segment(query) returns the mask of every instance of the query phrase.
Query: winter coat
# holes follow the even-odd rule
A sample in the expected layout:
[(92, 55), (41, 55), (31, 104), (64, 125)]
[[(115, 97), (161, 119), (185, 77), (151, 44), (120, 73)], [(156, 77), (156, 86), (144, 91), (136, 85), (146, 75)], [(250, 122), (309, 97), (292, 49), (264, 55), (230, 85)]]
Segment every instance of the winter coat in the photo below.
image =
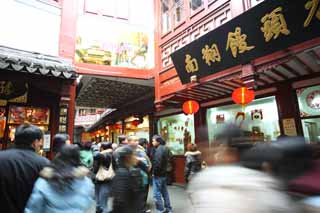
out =
[(112, 213), (138, 213), (138, 202), (139, 202), (138, 198), (137, 193), (140, 193), (140, 187), (137, 187), (142, 184), (141, 179), (140, 170), (133, 170), (126, 168), (120, 164), (118, 170), (117, 168), (116, 174), (112, 182), (112, 189), (113, 205), (113, 209)]
[(87, 168), (83, 167), (74, 168), (74, 173), (76, 177), (72, 182), (70, 188), (67, 188), (62, 191), (58, 191), (50, 182), (50, 178), (52, 178), (54, 172), (52, 168), (47, 167), (39, 173), (41, 176), (36, 182), (31, 196), (29, 200), (26, 208), (24, 212), (27, 213), (85, 213), (94, 208), (95, 203), (94, 198), (94, 186), (91, 180), (86, 176), (89, 172)]
[(93, 152), (90, 150), (82, 150), (81, 149), (80, 154), (81, 163), (85, 166), (90, 169), (93, 167)]
[(186, 160), (185, 167), (185, 179), (187, 183), (195, 174), (201, 170), (201, 152), (199, 151), (192, 151), (194, 152), (189, 151), (185, 153)]
[(164, 145), (159, 145), (156, 149), (153, 158), (153, 175), (157, 177), (166, 177), (167, 173), (167, 170), (170, 154), (169, 155), (170, 150)]
[(135, 152), (136, 157), (143, 160), (140, 160), (137, 166), (141, 171), (141, 173), (143, 184), (144, 186), (148, 185), (149, 176), (148, 175), (151, 169), (151, 162), (145, 150), (142, 146), (138, 146)]
[(109, 169), (110, 163), (112, 163), (113, 158), (112, 155), (113, 150), (112, 149), (108, 149), (103, 151), (102, 151), (95, 155), (94, 156), (93, 172), (94, 176), (93, 178), (95, 182), (100, 182), (98, 183), (105, 182), (109, 182), (110, 180), (103, 181), (99, 181), (95, 180), (95, 176), (97, 173), (100, 167), (100, 166), (104, 166), (107, 169)]
[(283, 188), (279, 182), (267, 174), (237, 166), (218, 166), (216, 167), (208, 168), (200, 173), (191, 180), (188, 188), (188, 192), (192, 201), (194, 209), (192, 212), (199, 213), (218, 212), (237, 213), (241, 212), (250, 213), (270, 213), (274, 212), (281, 213), (297, 213), (301, 211), (295, 204), (283, 191)]
[(13, 213), (19, 213), (23, 212), (29, 197), (32, 191), (34, 184), (38, 177), (39, 173), (43, 168), (45, 166), (49, 164), (49, 161), (45, 158), (41, 157), (35, 153), (34, 149), (30, 147), (22, 147), (0, 152), (0, 207), (1, 211)]

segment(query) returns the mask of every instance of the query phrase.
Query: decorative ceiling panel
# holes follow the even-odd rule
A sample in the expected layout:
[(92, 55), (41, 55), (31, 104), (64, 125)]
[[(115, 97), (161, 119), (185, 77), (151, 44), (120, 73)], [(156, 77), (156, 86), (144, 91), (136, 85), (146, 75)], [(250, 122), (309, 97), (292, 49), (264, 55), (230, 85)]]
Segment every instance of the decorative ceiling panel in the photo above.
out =
[(82, 78), (83, 85), (80, 89), (78, 95), (76, 99), (76, 105), (79, 106), (93, 107), (114, 108), (119, 108), (123, 105), (136, 99), (146, 95), (154, 92), (154, 88), (152, 87), (145, 86), (117, 81), (115, 81), (94, 77), (88, 77), (90, 76)]

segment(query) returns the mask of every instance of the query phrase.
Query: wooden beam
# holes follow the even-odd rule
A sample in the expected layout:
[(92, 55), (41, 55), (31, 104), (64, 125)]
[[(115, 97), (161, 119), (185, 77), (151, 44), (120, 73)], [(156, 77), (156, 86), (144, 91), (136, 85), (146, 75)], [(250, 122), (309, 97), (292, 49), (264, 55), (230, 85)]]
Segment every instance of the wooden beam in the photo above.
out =
[(293, 74), (298, 77), (302, 75), (301, 74), (289, 66), (290, 65), (284, 64), (282, 64), (278, 66), (281, 66), (289, 72)]
[(289, 79), (286, 75), (282, 73), (278, 70), (274, 69), (276, 68), (271, 68), (270, 71), (284, 79), (284, 80)]
[(308, 64), (304, 62), (303, 59), (302, 59), (297, 56), (293, 58), (295, 59), (293, 60), (296, 60), (299, 64), (300, 62), (300, 66), (301, 64), (303, 68), (304, 66), (304, 69), (309, 73), (307, 74), (311, 74), (315, 72), (312, 68), (307, 65)]

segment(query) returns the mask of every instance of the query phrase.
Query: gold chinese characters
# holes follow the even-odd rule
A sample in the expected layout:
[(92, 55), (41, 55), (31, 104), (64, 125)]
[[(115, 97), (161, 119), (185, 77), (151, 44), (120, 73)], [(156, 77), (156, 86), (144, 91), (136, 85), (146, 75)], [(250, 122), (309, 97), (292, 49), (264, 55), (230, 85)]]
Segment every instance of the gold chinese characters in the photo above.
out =
[(188, 54), (185, 55), (185, 60), (186, 66), (185, 66), (187, 73), (192, 73), (198, 71), (199, 69), (197, 61), (194, 57), (192, 60), (192, 57)]
[(211, 62), (219, 62), (221, 61), (221, 57), (220, 53), (216, 44), (212, 44), (211, 48), (207, 45), (206, 44), (204, 48), (202, 48), (202, 57), (209, 66), (211, 66)]
[(281, 33), (285, 35), (289, 35), (291, 33), (290, 32), (287, 27), (286, 21), (283, 14), (281, 13), (282, 11), (282, 7), (277, 7), (277, 8), (272, 11), (273, 12), (266, 14), (263, 18), (262, 16), (261, 22), (263, 23), (263, 27), (261, 27), (261, 31), (264, 33), (265, 41), (268, 42), (273, 38), (273, 39), (277, 39)]
[(312, 0), (308, 1), (305, 5), (305, 9), (307, 10), (311, 10), (309, 12), (309, 14), (307, 18), (304, 23), (304, 27), (308, 27), (311, 21), (314, 16), (314, 14), (319, 21), (320, 19), (320, 10), (318, 6), (319, 6), (319, 0)]
[(256, 47), (254, 46), (248, 46), (247, 41), (246, 43), (247, 35), (245, 34), (241, 34), (241, 29), (240, 27), (236, 27), (235, 32), (229, 32), (228, 35), (227, 45), (226, 50), (228, 51), (229, 47), (231, 50), (232, 54), (234, 58), (236, 58), (238, 53), (243, 53), (252, 49)]

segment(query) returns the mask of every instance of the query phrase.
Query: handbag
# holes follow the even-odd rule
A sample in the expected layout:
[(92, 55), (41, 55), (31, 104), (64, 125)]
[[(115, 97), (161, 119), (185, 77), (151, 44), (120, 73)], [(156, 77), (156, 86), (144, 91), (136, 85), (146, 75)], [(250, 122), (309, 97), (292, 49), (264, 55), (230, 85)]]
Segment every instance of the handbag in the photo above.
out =
[(99, 167), (99, 169), (96, 175), (96, 180), (101, 181), (111, 180), (115, 175), (115, 173), (112, 166), (112, 162), (111, 161), (108, 170), (105, 166), (101, 165)]

